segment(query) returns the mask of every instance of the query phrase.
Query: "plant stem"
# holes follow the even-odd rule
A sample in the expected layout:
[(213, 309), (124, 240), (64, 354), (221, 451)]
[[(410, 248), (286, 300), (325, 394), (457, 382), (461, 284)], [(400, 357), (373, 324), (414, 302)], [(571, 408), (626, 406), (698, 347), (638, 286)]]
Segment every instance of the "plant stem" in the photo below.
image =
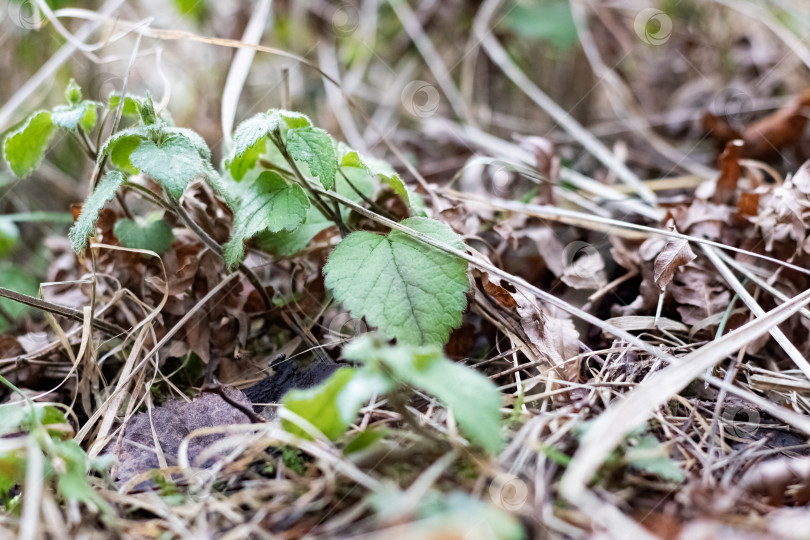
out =
[[(222, 258), (223, 256), (223, 250), (220, 244), (218, 243), (192, 219), (190, 215), (170, 196), (168, 198), (169, 202), (159, 197), (149, 189), (137, 184), (127, 184), (127, 187), (138, 191), (153, 203), (178, 216), (183, 222), (198, 238), (206, 247)], [(261, 298), (265, 307), (268, 311), (274, 308), (272, 300), (256, 274), (242, 262), (239, 265), (239, 270), (248, 280), (257, 291)]]
[(132, 221), (134, 221), (134, 218), (127, 205), (124, 196), (119, 190), (116, 194), (116, 198), (120, 206), (126, 217)]
[(417, 433), (432, 441), (442, 445), (448, 442), (438, 437), (418, 421), (408, 409), (401, 390), (396, 389), (388, 394), (389, 402), (394, 410), (402, 417), (403, 421), (413, 429)]
[(143, 197), (147, 199), (151, 202), (170, 212), (174, 213), (173, 208), (153, 192), (147, 188), (138, 184), (132, 183), (126, 183), (125, 186), (128, 189), (132, 189), (138, 191)]
[[(196, 223), (180, 204), (168, 195), (168, 206), (203, 243), (206, 247), (224, 259), (222, 246), (214, 240), (200, 225)], [(243, 262), (239, 264), (239, 271), (245, 276), (261, 297), (267, 311), (272, 310), (274, 306), (272, 300), (256, 274)]]
[(84, 142), (93, 160), (96, 161), (97, 157), (97, 152), (96, 148), (93, 144), (89, 138), (87, 134), (81, 126), (79, 126), (78, 131), (81, 138)]
[[(345, 174), (340, 168), (338, 171), (344, 179), (363, 201), (370, 205), (376, 212), (390, 219), (395, 220), (396, 218), (389, 212), (370, 199), (357, 188)], [(334, 202), (337, 204), (337, 201)]]

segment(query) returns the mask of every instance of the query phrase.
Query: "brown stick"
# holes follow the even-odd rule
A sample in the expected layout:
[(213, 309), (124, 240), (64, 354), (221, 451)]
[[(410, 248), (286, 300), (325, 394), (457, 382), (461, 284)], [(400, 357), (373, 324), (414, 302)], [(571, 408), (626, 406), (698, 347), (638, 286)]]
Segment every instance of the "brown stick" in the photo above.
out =
[[(4, 288), (0, 287), (0, 296), (31, 307), (45, 311), (82, 323), (84, 320), (84, 314), (79, 310), (50, 302)], [(126, 334), (126, 331), (117, 325), (93, 318), (92, 325), (94, 328), (103, 332), (113, 337)]]

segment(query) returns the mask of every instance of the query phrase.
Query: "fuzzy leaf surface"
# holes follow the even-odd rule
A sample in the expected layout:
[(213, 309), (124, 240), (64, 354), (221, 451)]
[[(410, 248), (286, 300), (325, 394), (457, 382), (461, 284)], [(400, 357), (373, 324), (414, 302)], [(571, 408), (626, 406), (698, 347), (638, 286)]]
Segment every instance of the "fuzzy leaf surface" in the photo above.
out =
[(98, 103), (91, 101), (85, 101), (71, 106), (59, 106), (55, 107), (52, 113), (52, 122), (57, 126), (74, 132), (79, 126), (86, 131), (92, 130), (96, 123), (97, 119), (97, 109)]
[(244, 255), (244, 242), (260, 232), (265, 231), (275, 232), (295, 229), (304, 221), (310, 204), (306, 194), (298, 184), (288, 184), (277, 172), (265, 171), (255, 181), (237, 203), (231, 239), (224, 247), (225, 260), (231, 267), (239, 263)]
[(144, 218), (137, 217), (133, 220), (125, 218), (117, 221), (114, 226), (113, 231), (122, 246), (134, 249), (141, 249), (153, 251), (159, 254), (166, 252), (174, 241), (174, 237), (171, 226), (162, 219), (162, 213), (158, 212)]
[[(327, 286), (356, 318), (365, 317), (369, 324), (377, 326), (386, 337), (398, 339), (402, 344), (444, 344), (451, 330), (461, 324), (463, 310), (466, 306), (466, 293), (468, 289), (467, 262), (420, 242), (404, 233), (397, 231), (384, 235), (361, 231), (351, 234), (341, 241), (331, 254), (324, 268)], [(460, 238), (444, 223), (426, 218), (415, 217), (402, 221), (404, 225), (463, 251), (464, 245)]]
[(193, 144), (188, 138), (178, 134), (170, 136), (159, 144), (149, 140), (142, 140), (129, 156), (133, 166), (162, 184), (169, 194), (178, 200), (190, 182), (199, 176), (207, 176), (209, 171), (197, 145)]
[(317, 176), (324, 188), (330, 189), (334, 186), (337, 169), (337, 159), (332, 137), (323, 129), (311, 127), (303, 127), (289, 130), (287, 134), (286, 147), (292, 157), (307, 164), (313, 176)]
[(50, 142), (57, 128), (52, 122), (52, 112), (43, 110), (34, 113), (17, 129), (9, 133), (4, 142), (4, 156), (15, 175), (21, 178), (26, 177), (38, 167), (44, 156)]
[(95, 233), (95, 226), (100, 212), (108, 201), (112, 199), (125, 180), (124, 175), (118, 171), (109, 171), (99, 183), (93, 192), (83, 204), (81, 214), (68, 233), (73, 248), (76, 253), (80, 253), (86, 245), (88, 237)]
[(248, 170), (254, 167), (258, 158), (264, 151), (268, 134), (281, 127), (296, 128), (306, 127), (311, 125), (309, 118), (302, 114), (290, 111), (272, 109), (265, 113), (260, 113), (244, 121), (237, 126), (233, 136), (234, 148), (229, 167), (230, 173), (234, 180), (238, 181), (242, 180)]

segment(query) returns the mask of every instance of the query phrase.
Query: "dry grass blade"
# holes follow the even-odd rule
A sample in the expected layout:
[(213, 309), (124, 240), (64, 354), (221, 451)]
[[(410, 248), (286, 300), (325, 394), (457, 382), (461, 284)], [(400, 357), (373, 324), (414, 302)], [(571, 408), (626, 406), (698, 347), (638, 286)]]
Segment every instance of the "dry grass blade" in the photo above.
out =
[[(712, 246), (702, 246), (702, 248), (705, 254), (718, 270), (735, 292), (756, 317), (761, 317), (765, 315), (765, 311), (761, 308), (754, 298), (744, 287), (720, 258), (718, 254)], [(800, 370), (810, 379), (810, 364), (796, 347), (779, 328), (774, 327), (769, 332)]]
[[(14, 291), (0, 287), (0, 297), (6, 298), (44, 311), (50, 313), (67, 318), (76, 322), (84, 322), (84, 316), (82, 311), (50, 302)], [(115, 324), (96, 319), (93, 319), (92, 324), (94, 328), (104, 332), (111, 337), (117, 337), (126, 334), (126, 331)]]
[(514, 63), (488, 28), (481, 28), (476, 24), (475, 29), (483, 47), (494, 63), (500, 67), (510, 80), (514, 83), (589, 151), (606, 166), (617, 174), (621, 180), (637, 192), (642, 199), (654, 207), (657, 205), (657, 197), (637, 176), (606, 147), (529, 79)]
[[(767, 332), (797, 312), (810, 301), (810, 289), (772, 310), (760, 318), (753, 320), (719, 339), (708, 344), (679, 359), (674, 363), (651, 376), (625, 399), (609, 407), (588, 430), (560, 483), (561, 493), (570, 500), (579, 503), (589, 481), (613, 450), (629, 432), (643, 424), (653, 412), (705, 371), (755, 338)], [(810, 419), (804, 419), (802, 429), (810, 435)]]
[[(223, 144), (226, 149), (230, 149), (232, 145), (232, 135), (238, 102), (252, 62), (257, 51), (249, 48), (239, 48), (235, 54), (228, 73), (222, 95), (221, 108), (222, 106), (221, 116)], [(271, 12), (272, 0), (262, 0), (256, 3), (242, 38), (242, 43), (258, 44), (266, 26), (271, 22)]]
[(453, 190), (444, 190), (445, 195), (451, 198), (489, 207), (511, 211), (598, 231), (606, 232), (629, 238), (648, 238), (652, 236), (660, 236), (683, 240), (747, 255), (765, 261), (805, 274), (810, 276), (810, 270), (794, 264), (749, 250), (694, 236), (605, 217), (597, 216), (567, 209), (505, 200), (493, 197), (486, 199), (473, 195)]

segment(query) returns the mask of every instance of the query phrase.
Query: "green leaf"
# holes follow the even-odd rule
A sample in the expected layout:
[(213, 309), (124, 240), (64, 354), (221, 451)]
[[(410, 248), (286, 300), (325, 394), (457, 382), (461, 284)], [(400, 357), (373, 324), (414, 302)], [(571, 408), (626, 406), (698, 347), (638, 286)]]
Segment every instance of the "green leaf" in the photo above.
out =
[(299, 226), (305, 218), (310, 204), (305, 191), (297, 184), (289, 184), (278, 174), (272, 171), (264, 171), (241, 197), (234, 213), (234, 221), (231, 240), (224, 246), (224, 253), (227, 264), (232, 267), (240, 262), (244, 254), (244, 242), (261, 231), (277, 232), (284, 230), (292, 230)]
[(347, 455), (362, 451), (372, 446), (387, 436), (389, 429), (369, 427), (352, 438), (344, 448), (343, 453)]
[(4, 156), (15, 175), (21, 178), (26, 177), (38, 167), (44, 156), (57, 127), (53, 124), (51, 112), (42, 110), (34, 113), (26, 119), (22, 126), (15, 130), (11, 131), (4, 141)]
[(410, 207), (412, 207), (417, 215), (425, 215), (421, 208), (417, 208), (417, 204), (422, 202), (414, 200), (414, 196), (401, 178), (387, 162), (372, 157), (362, 156), (357, 152), (345, 146), (341, 145), (340, 151), (344, 154), (341, 159), (341, 168), (358, 168), (366, 170), (369, 174), (378, 178), (387, 185)]
[[(420, 346), (397, 345), (390, 346), (371, 336), (363, 336), (344, 348), (344, 357), (366, 364), (360, 373), (369, 367), (380, 373), (388, 373), (399, 383), (413, 386), (435, 397), (452, 412), (459, 425), (472, 441), (491, 453), (500, 449), (502, 442), (500, 434), (501, 415), (500, 411), (501, 401), (499, 392), (491, 381), (473, 369), (453, 362), (446, 358), (438, 345)], [(345, 394), (351, 393), (347, 386)]]
[(83, 104), (85, 111), (81, 120), (80, 125), (85, 132), (89, 132), (95, 127), (97, 120), (97, 108), (100, 104), (97, 102), (91, 101), (87, 101)]
[(197, 23), (201, 23), (205, 18), (209, 10), (208, 0), (174, 0), (172, 2), (179, 13)]
[(141, 120), (144, 126), (150, 126), (157, 125), (159, 126), (164, 124), (158, 117), (155, 110), (153, 101), (149, 92), (147, 91), (145, 99), (141, 101), (141, 106), (139, 110)]
[(19, 231), (17, 227), (13, 222), (5, 220), (0, 220), (0, 258), (4, 257), (13, 251), (19, 242)]
[(354, 167), (366, 169), (370, 174), (380, 178), (387, 185), (410, 206), (409, 194), (406, 186), (399, 176), (387, 162), (366, 156), (360, 156), (355, 150), (350, 150), (341, 158), (341, 167)]
[(311, 127), (312, 123), (309, 117), (304, 114), (295, 111), (291, 111), (280, 109), (276, 109), (272, 111), (279, 117), (279, 126), (283, 125), (290, 129), (295, 129), (300, 128)]
[(331, 189), (334, 185), (337, 168), (337, 159), (332, 137), (323, 129), (311, 127), (293, 128), (287, 132), (286, 146), (287, 150), (294, 159), (305, 162), (308, 166), (312, 175), (318, 177), (324, 188)]
[(110, 518), (116, 514), (110, 504), (89, 484), (88, 477), (89, 464), (87, 456), (78, 444), (72, 440), (54, 442), (52, 448), (63, 463), (66, 470), (58, 475), (57, 489), (68, 501), (81, 502), (87, 505), (94, 511), (100, 511)]
[(72, 105), (76, 105), (80, 103), (82, 99), (82, 92), (80, 86), (76, 83), (75, 79), (71, 78), (65, 90), (65, 98), (68, 104)]
[(469, 529), (471, 523), (475, 523), (476, 530), (485, 531), (484, 538), (503, 540), (525, 540), (527, 536), (523, 525), (516, 515), (509, 512), (509, 500), (499, 501), (505, 508), (499, 507), (459, 490), (448, 493), (431, 490), (426, 493), (419, 502), (418, 513), (419, 519), (411, 524), (405, 525), (404, 537), (419, 538), (447, 538), (464, 537)]
[(44, 425), (57, 424), (64, 424), (68, 422), (63, 411), (58, 408), (54, 406), (48, 405), (49, 406), (42, 407), (43, 411), (42, 417), (40, 419), (40, 423)]
[(0, 435), (5, 435), (17, 433), (21, 431), (21, 427), (28, 413), (28, 405), (24, 402), (9, 402), (0, 404)]
[[(493, 453), (501, 448), (500, 426), (501, 419), (500, 408), (500, 395), (496, 388), (487, 378), (476, 371), (446, 359), (438, 351), (434, 353), (423, 353), (417, 356), (414, 366), (403, 364), (397, 371), (400, 376), (414, 386), (434, 396), (452, 411), (458, 424), (467, 435), (487, 451)], [(474, 408), (469, 405), (475, 403)]]
[(638, 438), (634, 445), (626, 450), (625, 459), (630, 466), (636, 469), (658, 476), (663, 479), (678, 482), (685, 480), (683, 470), (670, 458), (667, 446), (660, 443), (653, 435), (647, 434)]
[(147, 140), (149, 136), (149, 131), (144, 126), (136, 126), (119, 131), (109, 137), (102, 146), (99, 151), (98, 162), (100, 163), (104, 156), (109, 156), (112, 163), (126, 172), (132, 174), (138, 173), (131, 161), (131, 155), (136, 148), (140, 145), (142, 141)]
[(264, 113), (258, 114), (239, 124), (234, 133), (234, 150), (228, 166), (234, 180), (240, 181), (249, 169), (253, 168), (258, 158), (264, 152), (268, 134), (281, 127), (282, 121), (287, 128), (299, 128), (312, 125), (309, 118), (299, 113), (274, 109)]
[(411, 208), (414, 214), (421, 217), (427, 217), (427, 214), (425, 208), (424, 200), (421, 194), (409, 190), (409, 199), (411, 204)]
[[(19, 293), (32, 296), (36, 296), (39, 289), (39, 280), (30, 272), (6, 262), (7, 263), (0, 263), (0, 286), (4, 287)], [(30, 311), (29, 307), (9, 299), (0, 298), (0, 306), (11, 318), (16, 320), (21, 317), (26, 313)], [(0, 331), (7, 329), (8, 324), (3, 317), (0, 317)]]
[(91, 131), (97, 122), (97, 110), (98, 103), (91, 101), (85, 101), (78, 104), (69, 106), (58, 106), (53, 109), (52, 116), (52, 121), (54, 125), (74, 132), (80, 125), (84, 131)]
[[(275, 233), (267, 232), (260, 234), (258, 242), (260, 248), (272, 254), (284, 257), (292, 256), (304, 249), (314, 237), (324, 230), (332, 226), (333, 222), (324, 216), (313, 204), (308, 208), (306, 219), (299, 227), (292, 231), (282, 231)], [(344, 174), (361, 193), (369, 198), (373, 197), (375, 185), (372, 179), (364, 169), (346, 167), (342, 169)], [(334, 190), (340, 194), (358, 203), (362, 199), (342, 175), (337, 175)], [(348, 219), (351, 209), (341, 206), (340, 211), (344, 220)]]
[[(348, 368), (341, 368), (336, 371), (325, 381), (317, 386), (304, 390), (291, 390), (283, 397), (282, 402), (285, 407), (308, 421), (330, 440), (335, 440), (344, 434), (350, 423), (344, 420), (336, 405), (338, 396), (354, 376), (355, 370)], [(289, 432), (307, 439), (312, 438), (299, 427), (291, 422), (284, 419), (282, 423), (285, 430)]]
[(342, 421), (348, 425), (353, 422), (362, 406), (370, 400), (372, 396), (385, 394), (394, 388), (395, 382), (378, 366), (372, 365), (361, 369), (356, 369), (354, 377), (347, 383), (343, 390), (337, 395), (335, 404)]
[(109, 171), (84, 203), (79, 218), (69, 231), (69, 237), (75, 252), (80, 253), (87, 244), (87, 238), (95, 234), (95, 225), (100, 212), (108, 201), (112, 199), (125, 180), (125, 176), (120, 171)]
[[(128, 117), (135, 117), (140, 118), (140, 111), (143, 100), (140, 98), (127, 94), (124, 98), (124, 103), (122, 115)], [(114, 110), (120, 105), (121, 96), (116, 94), (114, 90), (108, 97), (108, 107), (110, 110)]]
[[(403, 344), (442, 344), (447, 341), (451, 329), (461, 324), (468, 286), (466, 261), (424, 244), (402, 232), (393, 231), (386, 236), (360, 231), (351, 234), (341, 241), (330, 255), (325, 267), (326, 285), (356, 318), (365, 317), (369, 324), (377, 326), (387, 338), (396, 338)], [(460, 238), (444, 223), (426, 218), (415, 217), (404, 220), (402, 224), (463, 251), (464, 245)]]
[(209, 169), (197, 146), (184, 135), (174, 134), (167, 137), (158, 144), (151, 140), (142, 140), (129, 156), (133, 166), (162, 184), (168, 193), (175, 199), (179, 199), (190, 182), (200, 176), (209, 176)]
[[(341, 368), (318, 386), (304, 390), (290, 390), (281, 401), (287, 408), (308, 421), (331, 440), (336, 440), (344, 434), (349, 425), (355, 420), (360, 409), (374, 395), (384, 394), (393, 388), (394, 382), (381, 371), (371, 367), (362, 369)], [(284, 426), (287, 431), (306, 438), (311, 438), (305, 432), (290, 422), (285, 421)]]
[(240, 181), (248, 170), (254, 167), (263, 147), (266, 143), (266, 135), (274, 128), (276, 120), (269, 113), (260, 113), (239, 124), (234, 133), (234, 152), (229, 167), (232, 176), (236, 181)]
[[(372, 175), (365, 168), (347, 167), (343, 166), (339, 169), (341, 174), (337, 175), (334, 190), (342, 195), (356, 202), (362, 201), (364, 196), (367, 198), (372, 199), (376, 190), (377, 183)], [(347, 217), (350, 212), (346, 212)]]
[(163, 129), (163, 134), (175, 135), (179, 135), (186, 138), (191, 145), (197, 150), (201, 158), (209, 162), (211, 158), (211, 153), (209, 148), (203, 137), (196, 132), (187, 128), (167, 127)]
[(44, 426), (52, 438), (61, 439), (67, 438), (67, 433), (58, 429), (47, 429), (50, 426), (69, 423), (64, 414), (58, 407), (49, 405), (35, 404), (33, 408), (24, 407), (24, 418), (20, 421), (19, 426), (22, 430), (29, 432), (35, 430), (39, 425)]
[(316, 235), (333, 225), (314, 205), (310, 205), (303, 223), (292, 231), (267, 232), (261, 233), (258, 237), (258, 244), (260, 248), (272, 254), (284, 257), (289, 257), (303, 250)]
[(341, 156), (340, 161), (340, 167), (367, 168), (363, 160), (357, 151), (351, 149), (343, 143), (338, 143), (338, 151)]
[(242, 180), (248, 171), (254, 167), (259, 157), (263, 152), (266, 145), (266, 138), (260, 138), (252, 145), (245, 149), (243, 153), (230, 161), (229, 170), (233, 179), (238, 182)]
[(127, 135), (117, 139), (110, 152), (110, 159), (113, 164), (129, 174), (136, 174), (138, 171), (131, 161), (131, 155), (134, 151), (141, 143), (143, 139), (136, 135)]
[(11, 451), (4, 452), (0, 451), (0, 504), (5, 504), (8, 499), (8, 494), (10, 490), (24, 481), (25, 473), (25, 462), (24, 455), (17, 451)]
[(174, 241), (174, 237), (171, 226), (163, 220), (161, 212), (155, 212), (144, 218), (136, 217), (134, 221), (130, 219), (120, 219), (115, 223), (113, 231), (122, 246), (129, 248), (149, 250), (161, 254), (167, 251)]

